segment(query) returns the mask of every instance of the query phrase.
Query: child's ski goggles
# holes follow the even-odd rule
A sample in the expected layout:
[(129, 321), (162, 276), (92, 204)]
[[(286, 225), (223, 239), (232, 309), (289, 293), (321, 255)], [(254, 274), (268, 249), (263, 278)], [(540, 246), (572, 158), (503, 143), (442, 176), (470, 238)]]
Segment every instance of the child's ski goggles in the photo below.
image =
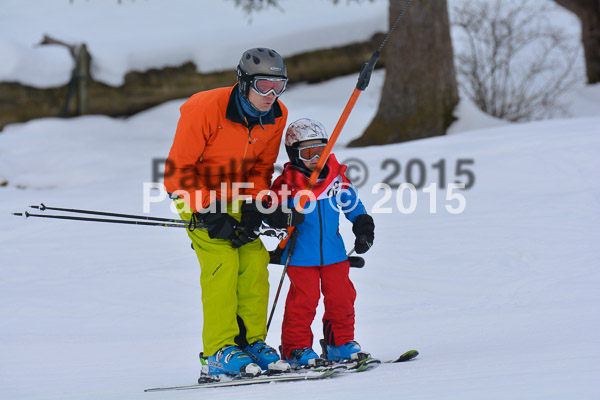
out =
[(287, 78), (281, 77), (277, 77), (257, 76), (252, 79), (252, 87), (258, 94), (262, 96), (266, 96), (272, 93), (276, 96), (279, 96), (285, 91), (287, 83)]
[(318, 157), (320, 158), (323, 153), (327, 143), (320, 143), (311, 145), (298, 147), (299, 155), (299, 159), (307, 162), (312, 160)]

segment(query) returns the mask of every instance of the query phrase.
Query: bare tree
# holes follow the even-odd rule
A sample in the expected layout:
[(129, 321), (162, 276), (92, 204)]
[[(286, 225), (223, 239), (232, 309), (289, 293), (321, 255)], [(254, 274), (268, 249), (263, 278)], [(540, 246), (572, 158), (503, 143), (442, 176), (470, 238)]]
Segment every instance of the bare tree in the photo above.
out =
[[(250, 13), (256, 11), (260, 11), (265, 8), (269, 7), (273, 7), (280, 8), (279, 1), (281, 0), (234, 0), (236, 7), (242, 7), (246, 12)], [(368, 2), (372, 2), (375, 0), (346, 0), (346, 3), (360, 3), (368, 1)], [(338, 4), (341, 0), (331, 0), (334, 4)]]
[[(361, 137), (351, 142), (348, 146), (362, 146), (400, 142), (434, 136), (443, 135), (453, 119), (453, 110), (458, 101), (458, 94), (446, 0), (420, 0), (412, 3), (388, 43), (384, 53), (386, 68), (386, 76), (378, 110), (373, 120)], [(390, 27), (406, 3), (406, 0), (390, 0), (389, 9)]]
[(576, 14), (581, 21), (582, 27), (582, 42), (584, 50), (588, 83), (592, 84), (600, 82), (600, 0), (555, 0), (556, 3)]
[(279, 8), (281, 9), (278, 3), (279, 0), (234, 0), (236, 7), (240, 7), (249, 15), (254, 12), (258, 12), (264, 9), (271, 7)]
[[(270, 7), (277, 8), (283, 11), (284, 9), (279, 5), (280, 0), (233, 0), (236, 7), (240, 7), (249, 15), (255, 12), (258, 12), (262, 10)], [(375, 0), (346, 0), (346, 4), (355, 3), (372, 2)], [(341, 0), (331, 0), (334, 4), (338, 4)]]
[(453, 23), (461, 28), (462, 34), (459, 39), (462, 45), (457, 53), (456, 61), (459, 83), (464, 94), (484, 112), (499, 118), (515, 121), (542, 118), (558, 109), (558, 97), (580, 79), (572, 70), (579, 53), (579, 47), (560, 29), (553, 26), (547, 17), (549, 12), (547, 3), (531, 2), (527, 3), (502, 1), (472, 0), (460, 4), (454, 10), (455, 19)]

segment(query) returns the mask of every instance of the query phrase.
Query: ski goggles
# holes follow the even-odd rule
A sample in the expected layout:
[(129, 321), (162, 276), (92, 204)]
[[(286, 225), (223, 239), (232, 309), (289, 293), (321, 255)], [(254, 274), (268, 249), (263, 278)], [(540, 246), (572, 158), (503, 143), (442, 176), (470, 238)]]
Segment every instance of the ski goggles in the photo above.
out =
[(305, 161), (311, 161), (318, 157), (320, 158), (324, 151), (327, 144), (325, 143), (315, 144), (311, 145), (298, 147), (299, 159)]
[(266, 96), (272, 93), (276, 96), (279, 96), (285, 91), (288, 79), (283, 77), (276, 77), (258, 76), (253, 78), (251, 83), (252, 87), (258, 94), (262, 96)]

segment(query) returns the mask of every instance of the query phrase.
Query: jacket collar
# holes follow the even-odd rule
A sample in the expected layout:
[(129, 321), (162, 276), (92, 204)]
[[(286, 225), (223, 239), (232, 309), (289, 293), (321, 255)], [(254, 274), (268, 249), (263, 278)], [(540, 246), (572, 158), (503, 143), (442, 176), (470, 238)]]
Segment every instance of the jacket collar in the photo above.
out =
[[(239, 94), (238, 83), (232, 87), (229, 99), (226, 112), (226, 118), (233, 122), (243, 124), (241, 125), (247, 126), (246, 119), (241, 109), (236, 98)], [(272, 107), (270, 112), (264, 117), (263, 116), (262, 121), (263, 125), (274, 124), (276, 118), (280, 118), (283, 114), (277, 98)]]
[[(350, 180), (345, 176), (345, 172), (348, 166), (339, 164), (334, 154), (330, 154), (323, 171), (327, 171), (326, 175), (322, 177), (320, 176), (313, 186), (312, 191), (315, 195), (318, 198), (324, 190), (326, 190), (332, 181), (339, 176), (345, 184), (350, 185)], [(296, 191), (306, 189), (310, 176), (305, 175), (297, 166), (292, 166), (289, 162), (284, 165), (284, 171), (278, 180), (280, 179), (281, 184), (287, 184), (294, 194)]]

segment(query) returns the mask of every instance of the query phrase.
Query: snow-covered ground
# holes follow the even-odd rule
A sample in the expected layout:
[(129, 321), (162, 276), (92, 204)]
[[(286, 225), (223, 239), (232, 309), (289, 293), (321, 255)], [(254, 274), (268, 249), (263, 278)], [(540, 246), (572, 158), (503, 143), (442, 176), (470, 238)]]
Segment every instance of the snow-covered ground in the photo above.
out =
[[(207, 393), (144, 394), (144, 387), (193, 383), (198, 374), (202, 324), (198, 264), (183, 230), (19, 218), (9, 214), (37, 204), (141, 214), (144, 182), (152, 180), (151, 159), (167, 157), (181, 102), (171, 102), (126, 120), (92, 116), (67, 120), (45, 119), (9, 126), (0, 137), (0, 172), (9, 185), (0, 189), (0, 354), (0, 391), (6, 399), (78, 399), (195, 398), (208, 395), (211, 399), (284, 397), (292, 399), (319, 398), (388, 398), (435, 399), (598, 399), (600, 343), (598, 317), (599, 295), (600, 184), (595, 174), (600, 166), (600, 117), (591, 117), (506, 125), (438, 138), (381, 147), (335, 150), (340, 160), (361, 159), (370, 175), (359, 191), (377, 224), (375, 247), (366, 255), (367, 267), (350, 272), (358, 291), (356, 337), (372, 354), (388, 359), (411, 347), (423, 353), (416, 362), (382, 367), (363, 375), (315, 383), (295, 383), (232, 389), (212, 389)], [(467, 205), (461, 214), (453, 215), (444, 207), (458, 208), (459, 200), (446, 200), (447, 190), (436, 190), (437, 201), (432, 207), (429, 194), (419, 190), (415, 212), (402, 215), (394, 197), (385, 201), (384, 191), (371, 192), (374, 185), (390, 176), (395, 159), (403, 169), (390, 183), (404, 182), (406, 165), (415, 158), (425, 164), (426, 186), (439, 180), (440, 169), (431, 165), (445, 159), (445, 182), (466, 181), (467, 175), (455, 176), (458, 161), (475, 175), (474, 187), (462, 192)], [(305, 116), (323, 119), (330, 131), (344, 100), (327, 101), (335, 91), (344, 99), (353, 86), (356, 77), (347, 77), (323, 84), (289, 89), (282, 99), (293, 105), (289, 121)], [(377, 73), (372, 87), (360, 98), (341, 144), (367, 125), (381, 74)], [(283, 310), (280, 304), (267, 340), (278, 346)], [(151, 215), (170, 216), (168, 201), (151, 205)], [(342, 223), (342, 233), (350, 249), (353, 240), (349, 223)], [(281, 266), (270, 266), (272, 287), (278, 284)], [(318, 110), (306, 99), (320, 97), (325, 105)], [(312, 329), (320, 338), (320, 311)], [(478, 116), (465, 114), (456, 122), (476, 120)], [(405, 192), (403, 207), (409, 207), (409, 192)]]
[[(578, 87), (564, 97), (571, 118), (510, 125), (481, 114), (468, 101), (461, 101), (448, 136), (388, 146), (348, 149), (342, 146), (362, 132), (374, 115), (383, 83), (384, 71), (378, 71), (355, 107), (335, 149), (338, 159), (353, 164), (352, 177), (359, 181), (361, 161), (369, 169), (359, 193), (377, 222), (375, 247), (365, 255), (367, 266), (350, 272), (358, 292), (356, 338), (371, 354), (387, 360), (412, 347), (422, 352), (415, 362), (384, 366), (367, 373), (318, 382), (304, 382), (169, 393), (143, 393), (143, 388), (193, 383), (198, 376), (202, 323), (198, 265), (184, 230), (23, 218), (10, 215), (35, 204), (140, 214), (143, 210), (143, 184), (152, 180), (152, 160), (167, 157), (183, 99), (167, 103), (127, 119), (89, 116), (65, 120), (52, 118), (8, 125), (0, 136), (0, 190), (0, 399), (254, 399), (275, 398), (298, 399), (599, 399), (600, 343), (599, 329), (600, 283), (600, 183), (596, 177), (600, 164), (600, 86)], [(331, 132), (355, 84), (356, 76), (347, 76), (317, 85), (294, 85), (281, 98), (290, 109), (289, 122), (302, 117), (318, 118)], [(418, 189), (415, 211), (402, 214), (395, 190), (389, 199), (374, 187), (378, 182), (404, 183), (407, 169), (417, 181), (419, 164), (424, 167), (424, 184), (467, 180), (471, 171), (473, 186), (461, 192), (466, 204), (462, 214), (448, 212), (461, 204), (457, 199), (447, 200), (448, 190), (437, 189), (434, 203), (431, 194)], [(281, 299), (267, 341), (278, 346), (283, 305)], [(169, 201), (151, 204), (151, 215), (171, 217)], [(344, 220), (340, 229), (349, 249), (352, 245), (351, 226)], [(148, 7), (156, 3), (123, 0), (122, 12), (136, 6)], [(271, 287), (278, 285), (282, 267), (271, 265)], [(316, 339), (320, 338), (321, 308), (313, 325)], [(254, 45), (249, 41), (230, 51), (236, 54)], [(46, 3), (37, 2), (37, 14), (49, 13)], [(86, 4), (100, 7), (98, 2), (73, 1), (76, 8)], [(401, 207), (409, 207), (410, 199), (406, 190)], [(3, 1), (14, 13), (16, 1)], [(269, 248), (276, 246), (274, 240), (264, 240)], [(286, 160), (282, 151), (278, 164)]]

